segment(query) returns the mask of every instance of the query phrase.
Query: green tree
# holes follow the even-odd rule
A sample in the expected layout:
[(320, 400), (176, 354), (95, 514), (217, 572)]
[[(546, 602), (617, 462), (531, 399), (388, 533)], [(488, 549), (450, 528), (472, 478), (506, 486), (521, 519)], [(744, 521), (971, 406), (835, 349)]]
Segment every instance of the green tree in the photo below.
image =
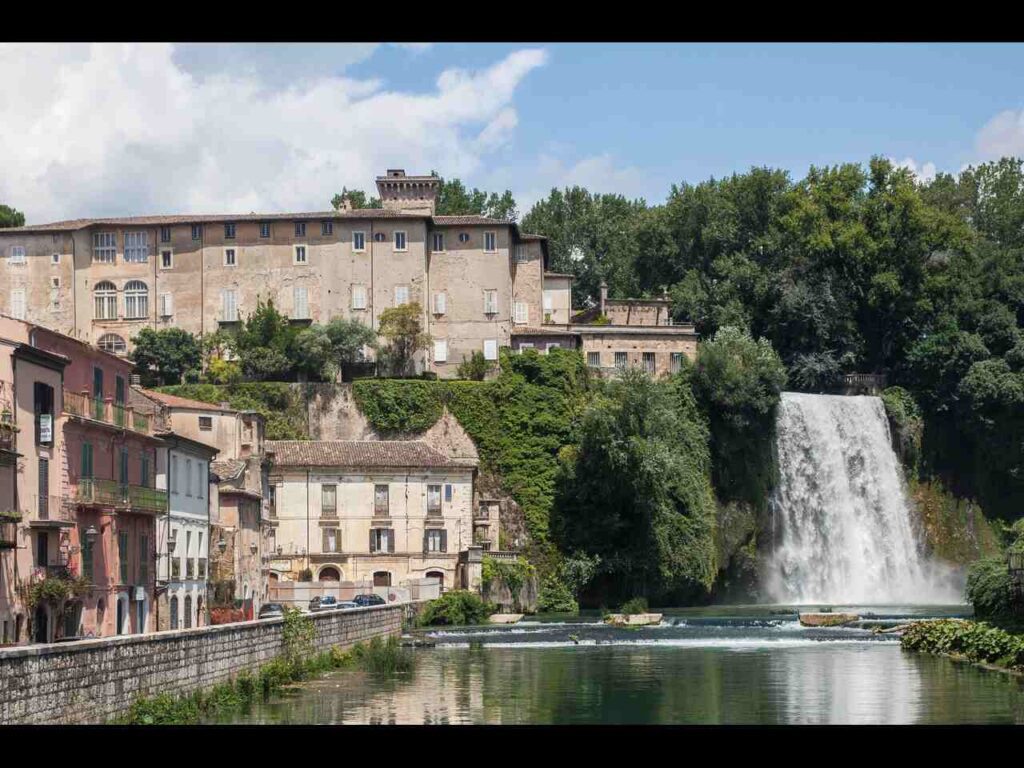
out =
[(393, 376), (407, 376), (414, 374), (414, 359), (417, 352), (427, 348), (431, 338), (423, 330), (421, 321), (422, 317), (422, 307), (417, 303), (412, 303), (386, 309), (380, 314), (378, 334), (385, 339), (386, 344), (379, 352), (381, 364)]
[(484, 380), (489, 372), (494, 368), (493, 364), (485, 359), (484, 355), (481, 351), (477, 350), (473, 352), (468, 360), (464, 357), (457, 369), (457, 378), (479, 381)]
[(680, 378), (659, 384), (643, 372), (632, 370), (607, 385), (605, 394), (591, 405), (582, 418), (579, 445), (563, 452), (551, 524), (553, 537), (563, 551), (575, 551), (599, 560), (595, 581), (605, 597), (649, 596), (658, 599), (697, 599), (709, 594), (716, 572), (714, 501), (710, 486), (707, 432), (688, 384)]
[(377, 336), (371, 328), (357, 321), (336, 317), (324, 328), (330, 344), (331, 359), (345, 379), (351, 378), (350, 372), (353, 365), (362, 361), (364, 348), (376, 349)]
[(200, 369), (202, 360), (201, 345), (197, 338), (190, 333), (178, 328), (169, 328), (158, 330), (144, 328), (132, 340), (134, 347), (130, 357), (134, 363), (143, 385), (148, 387), (181, 384), (189, 373), (197, 374)]
[(262, 381), (277, 381), (290, 379), (294, 375), (297, 356), (294, 347), (297, 331), (275, 307), (272, 300), (263, 301), (258, 299), (256, 310), (248, 316), (236, 333), (233, 343), (244, 376), (249, 380)]
[(517, 213), (515, 201), (510, 190), (505, 190), (502, 194), (485, 192), (476, 188), (469, 191), (459, 179), (444, 180), (436, 171), (431, 171), (432, 175), (439, 178), (440, 183), (436, 205), (436, 215), (477, 215), (513, 221), (517, 218)]
[(23, 213), (7, 205), (0, 204), (0, 229), (4, 228), (21, 227), (25, 225), (25, 217)]
[(335, 211), (341, 208), (345, 198), (348, 197), (353, 209), (379, 209), (383, 207), (380, 198), (374, 197), (367, 198), (366, 193), (361, 190), (349, 190), (343, 186), (342, 192), (335, 194), (330, 202)]

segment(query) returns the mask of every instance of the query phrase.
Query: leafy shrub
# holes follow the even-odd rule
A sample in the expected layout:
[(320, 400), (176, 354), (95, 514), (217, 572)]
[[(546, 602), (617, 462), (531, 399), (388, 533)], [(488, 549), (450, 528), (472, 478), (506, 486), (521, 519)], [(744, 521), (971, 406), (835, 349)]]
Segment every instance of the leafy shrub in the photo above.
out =
[(645, 597), (639, 596), (626, 601), (620, 608), (620, 612), (626, 615), (643, 614), (648, 612), (648, 603)]
[(494, 611), (494, 606), (488, 603), (475, 593), (467, 590), (453, 590), (443, 594), (440, 598), (430, 601), (419, 616), (417, 623), (421, 626), (448, 626), (482, 624)]
[(388, 637), (386, 641), (375, 635), (367, 645), (358, 644), (353, 649), (353, 656), (358, 664), (364, 669), (376, 675), (384, 677), (390, 677), (399, 674), (407, 674), (413, 671), (414, 665), (414, 659), (412, 651), (401, 646), (397, 638), (393, 636)]
[(973, 605), (975, 613), (980, 617), (995, 617), (1009, 615), (1012, 610), (1011, 582), (1005, 557), (1000, 556), (979, 560), (970, 566), (966, 583), (967, 600)]
[(521, 590), (526, 581), (535, 574), (535, 569), (527, 562), (517, 557), (514, 561), (497, 560), (485, 554), (482, 560), (481, 576), (484, 589), (489, 589), (494, 581), (501, 581), (509, 591), (514, 603), (518, 604)]
[(974, 662), (983, 662), (1018, 670), (1024, 669), (1024, 638), (980, 622), (951, 619), (913, 623), (904, 633), (901, 642), (904, 648), (932, 653), (961, 655)]
[(464, 357), (457, 369), (457, 375), (460, 379), (464, 379), (478, 381), (483, 381), (494, 366), (488, 359), (487, 361), (482, 351), (477, 350), (473, 352), (468, 360)]
[(442, 415), (441, 391), (437, 383), (413, 380), (379, 380), (363, 379), (354, 382), (353, 393), (356, 404), (374, 429), (384, 434), (395, 433), (421, 432), (433, 426)]
[(579, 606), (572, 591), (568, 585), (554, 574), (549, 574), (542, 583), (539, 591), (537, 604), (539, 612), (552, 613), (578, 613)]

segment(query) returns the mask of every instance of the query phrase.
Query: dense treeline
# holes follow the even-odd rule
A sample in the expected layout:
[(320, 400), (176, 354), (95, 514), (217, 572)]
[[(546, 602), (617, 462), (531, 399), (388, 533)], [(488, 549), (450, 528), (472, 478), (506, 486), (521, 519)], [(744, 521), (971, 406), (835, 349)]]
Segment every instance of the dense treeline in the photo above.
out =
[(991, 512), (1014, 517), (1024, 506), (1024, 202), (1024, 170), (1020, 159), (1004, 159), (922, 184), (884, 159), (874, 158), (866, 168), (855, 164), (811, 169), (803, 180), (793, 181), (785, 171), (760, 168), (724, 179), (673, 187), (664, 205), (651, 206), (616, 195), (594, 195), (580, 188), (553, 191), (523, 218), (523, 229), (549, 235), (554, 269), (577, 274), (575, 299), (582, 304), (595, 301), (601, 281), (607, 281), (613, 296), (671, 295), (676, 319), (693, 321), (703, 338), (728, 325), (767, 339), (785, 363), (789, 388), (822, 392), (846, 372), (879, 372), (906, 389), (921, 407), (925, 423), (921, 472), (942, 474), (958, 493), (977, 496)]

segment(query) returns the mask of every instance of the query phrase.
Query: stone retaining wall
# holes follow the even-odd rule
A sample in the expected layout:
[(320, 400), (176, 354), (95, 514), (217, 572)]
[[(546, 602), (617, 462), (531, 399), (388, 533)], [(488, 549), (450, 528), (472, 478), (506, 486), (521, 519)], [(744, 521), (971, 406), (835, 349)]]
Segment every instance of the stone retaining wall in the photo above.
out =
[[(245, 670), (253, 671), (283, 653), (283, 618), (146, 634), (87, 640), (73, 643), (26, 646), (0, 650), (0, 724), (102, 724), (124, 713), (137, 697), (165, 693), (185, 695), (223, 683)], [(413, 613), (409, 605), (387, 605), (311, 615), (316, 631), (313, 648), (319, 653), (335, 645), (345, 649), (376, 636), (400, 635), (403, 618)]]

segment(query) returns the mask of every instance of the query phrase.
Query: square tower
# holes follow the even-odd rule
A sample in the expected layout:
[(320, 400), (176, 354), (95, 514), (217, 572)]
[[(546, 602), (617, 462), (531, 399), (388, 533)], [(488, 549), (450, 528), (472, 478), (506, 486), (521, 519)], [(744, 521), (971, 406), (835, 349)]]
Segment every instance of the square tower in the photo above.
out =
[(377, 177), (376, 184), (383, 208), (404, 213), (419, 213), (432, 216), (435, 212), (436, 199), (440, 188), (440, 179), (435, 176), (407, 176), (403, 169), (388, 169), (385, 176)]

